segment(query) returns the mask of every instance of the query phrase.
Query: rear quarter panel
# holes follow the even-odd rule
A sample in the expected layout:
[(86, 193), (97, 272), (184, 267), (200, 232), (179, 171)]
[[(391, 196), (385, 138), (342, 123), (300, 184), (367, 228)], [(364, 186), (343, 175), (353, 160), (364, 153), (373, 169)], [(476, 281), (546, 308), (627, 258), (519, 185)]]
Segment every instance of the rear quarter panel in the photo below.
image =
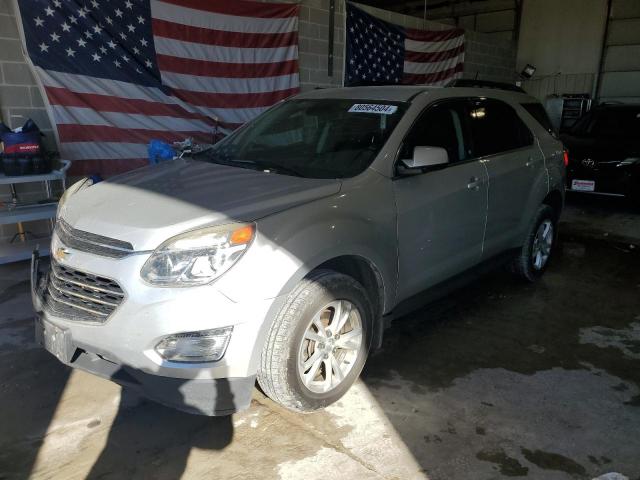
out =
[(535, 143), (537, 148), (544, 159), (545, 168), (533, 179), (529, 199), (526, 210), (523, 214), (520, 231), (523, 242), (533, 217), (549, 192), (556, 191), (562, 196), (564, 204), (564, 188), (565, 170), (563, 158), (563, 143), (553, 136), (519, 104), (513, 104), (518, 114), (530, 129), (536, 138)]

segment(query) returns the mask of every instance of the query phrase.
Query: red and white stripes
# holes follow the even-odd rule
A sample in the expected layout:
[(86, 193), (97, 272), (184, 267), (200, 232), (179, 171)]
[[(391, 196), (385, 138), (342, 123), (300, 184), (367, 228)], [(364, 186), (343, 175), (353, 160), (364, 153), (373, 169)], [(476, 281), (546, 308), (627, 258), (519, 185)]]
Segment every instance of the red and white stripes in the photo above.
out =
[(198, 108), (199, 113), (216, 117), (231, 126), (243, 123), (278, 101), (298, 92), (299, 86), (298, 61), (298, 6), (293, 4), (268, 4), (256, 2), (233, 2), (217, 0), (151, 0), (154, 37), (163, 84), (171, 87), (176, 97)]
[(151, 0), (153, 37), (163, 88), (150, 87), (127, 82), (41, 69), (37, 69), (44, 86), (58, 131), (62, 156), (74, 160), (73, 174), (100, 173), (110, 175), (146, 164), (147, 145), (152, 138), (170, 142), (192, 137), (201, 142), (211, 142), (215, 133), (227, 133), (253, 118), (275, 103), (299, 92), (298, 55), (298, 5), (229, 0)]
[(439, 31), (429, 31), (414, 29), (406, 29), (404, 70), (403, 83), (408, 84), (419, 84), (444, 85), (453, 79), (461, 76), (463, 70), (464, 56), (464, 29), (454, 29)]

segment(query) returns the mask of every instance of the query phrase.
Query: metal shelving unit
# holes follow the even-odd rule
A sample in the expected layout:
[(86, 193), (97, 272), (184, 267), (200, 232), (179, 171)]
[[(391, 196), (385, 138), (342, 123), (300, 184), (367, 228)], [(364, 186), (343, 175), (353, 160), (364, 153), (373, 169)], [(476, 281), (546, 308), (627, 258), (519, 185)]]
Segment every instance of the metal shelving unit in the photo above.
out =
[(588, 94), (577, 94), (573, 95), (549, 96), (545, 101), (545, 108), (555, 129), (564, 132), (571, 128), (580, 117), (590, 109), (591, 105), (591, 100)]
[[(0, 209), (0, 225), (12, 224), (40, 220), (50, 220), (52, 224), (56, 214), (57, 202), (39, 204), (10, 204), (6, 207)], [(30, 258), (32, 250), (39, 245), (41, 254), (45, 255), (49, 253), (50, 237), (27, 239), (26, 233), (21, 231), (12, 242), (0, 243), (0, 264), (10, 263)], [(66, 186), (66, 172), (71, 165), (71, 161), (61, 160), (62, 168), (47, 174), (16, 176), (7, 176), (0, 173), (0, 185), (10, 185), (13, 193), (17, 184), (43, 182), (45, 186), (45, 190), (48, 198), (52, 197), (51, 181), (61, 181), (64, 190)], [(17, 197), (14, 192), (14, 199)]]
[(589, 110), (591, 105), (591, 100), (588, 94), (584, 94), (582, 95), (565, 95), (561, 98), (563, 99), (560, 127), (560, 133), (569, 130), (581, 116)]

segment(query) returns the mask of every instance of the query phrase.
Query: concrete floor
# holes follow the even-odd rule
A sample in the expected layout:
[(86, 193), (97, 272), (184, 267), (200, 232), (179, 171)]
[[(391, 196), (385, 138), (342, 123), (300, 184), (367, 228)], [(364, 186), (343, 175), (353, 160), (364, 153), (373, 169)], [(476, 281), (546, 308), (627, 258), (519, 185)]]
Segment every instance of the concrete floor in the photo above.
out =
[(118, 478), (325, 479), (494, 479), (516, 477), (543, 479), (587, 479), (614, 472), (606, 478), (640, 480), (640, 216), (616, 202), (572, 199), (563, 220), (561, 249), (543, 280), (535, 286), (517, 283), (500, 270), (432, 306), (400, 320), (388, 331), (383, 351), (371, 358), (360, 382), (339, 403), (322, 412), (299, 416), (278, 407), (256, 391), (250, 409), (231, 417), (211, 418), (187, 415), (145, 401), (107, 381), (65, 367), (33, 344), (27, 264), (0, 267), (0, 478)]

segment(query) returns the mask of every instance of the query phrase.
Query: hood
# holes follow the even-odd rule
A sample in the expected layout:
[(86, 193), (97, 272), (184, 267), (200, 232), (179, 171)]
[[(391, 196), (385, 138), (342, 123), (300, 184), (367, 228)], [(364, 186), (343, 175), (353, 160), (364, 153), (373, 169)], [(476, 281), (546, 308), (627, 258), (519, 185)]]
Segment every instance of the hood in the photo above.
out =
[(174, 235), (203, 226), (217, 225), (235, 222), (249, 222), (285, 209), (338, 193), (342, 183), (333, 179), (311, 179), (214, 164), (190, 159), (180, 159), (140, 169), (111, 179), (85, 189), (70, 197), (62, 209), (61, 215), (73, 228), (133, 243), (135, 250), (150, 250)]

